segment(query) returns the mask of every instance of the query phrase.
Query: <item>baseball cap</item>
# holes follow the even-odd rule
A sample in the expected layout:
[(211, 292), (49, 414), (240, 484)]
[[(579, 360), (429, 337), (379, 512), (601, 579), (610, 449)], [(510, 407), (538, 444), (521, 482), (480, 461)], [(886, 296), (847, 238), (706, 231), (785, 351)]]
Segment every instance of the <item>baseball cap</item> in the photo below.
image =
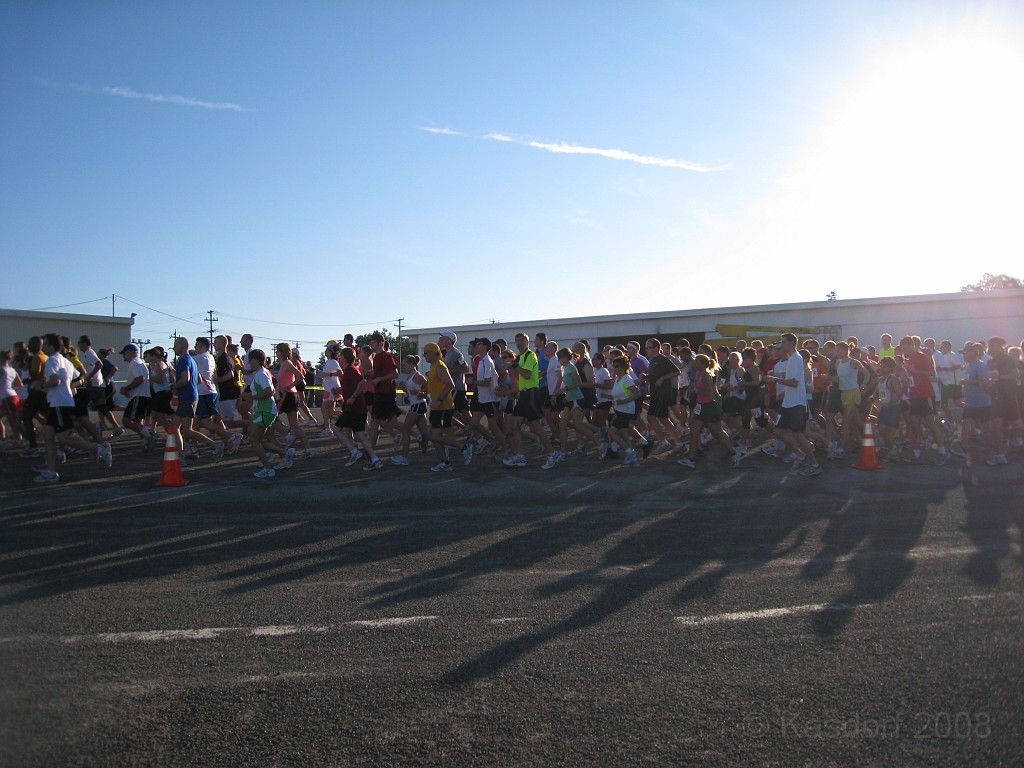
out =
[(458, 338), (456, 332), (449, 330), (439, 332), (439, 336), (445, 337), (451, 340), (453, 344), (457, 343)]
[(121, 354), (131, 351), (136, 353), (140, 352), (138, 346), (133, 343), (128, 343), (130, 344), (125, 345), (121, 351)]

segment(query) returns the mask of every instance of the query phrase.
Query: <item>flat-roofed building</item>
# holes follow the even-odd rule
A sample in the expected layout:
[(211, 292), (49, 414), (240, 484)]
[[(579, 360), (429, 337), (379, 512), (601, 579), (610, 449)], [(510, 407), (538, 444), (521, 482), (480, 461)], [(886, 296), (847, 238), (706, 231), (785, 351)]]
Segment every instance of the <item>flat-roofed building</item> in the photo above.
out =
[(881, 334), (890, 333), (897, 342), (904, 334), (950, 340), (957, 350), (968, 340), (986, 340), (995, 334), (1004, 337), (1012, 346), (1024, 339), (1024, 287), (980, 292), (969, 292), (717, 308), (687, 309), (658, 312), (567, 318), (528, 319), (512, 322), (410, 329), (407, 335), (422, 349), (425, 343), (436, 342), (440, 330), (451, 330), (457, 333), (461, 350), (471, 339), (482, 336), (493, 340), (503, 338), (513, 347), (515, 333), (524, 332), (532, 338), (541, 331), (561, 346), (586, 338), (594, 350), (631, 340), (642, 342), (651, 336), (674, 344), (684, 337), (695, 347), (701, 342), (732, 344), (737, 339), (775, 341), (784, 330), (792, 330), (802, 338), (813, 337), (821, 341), (856, 336), (862, 345), (878, 346)]
[(17, 340), (27, 342), (30, 337), (53, 332), (68, 337), (75, 343), (82, 334), (91, 337), (93, 349), (112, 348), (118, 353), (131, 341), (134, 317), (105, 316), (8, 309), (0, 309), (0, 349), (10, 349)]

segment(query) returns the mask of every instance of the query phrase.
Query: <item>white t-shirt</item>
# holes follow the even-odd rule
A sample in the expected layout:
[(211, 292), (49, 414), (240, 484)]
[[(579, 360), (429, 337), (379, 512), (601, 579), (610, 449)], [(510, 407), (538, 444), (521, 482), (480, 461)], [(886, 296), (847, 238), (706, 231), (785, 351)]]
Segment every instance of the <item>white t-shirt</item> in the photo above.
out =
[(335, 400), (340, 399), (340, 395), (334, 395), (333, 390), (340, 387), (340, 378), (341, 368), (340, 363), (335, 359), (329, 358), (325, 360), (322, 370), (322, 381), (324, 389), (324, 399)]
[[(630, 388), (638, 386), (636, 381), (631, 375), (627, 373), (619, 380), (614, 383), (610, 389), (612, 400), (623, 399), (630, 396)], [(631, 401), (624, 404), (615, 403), (613, 406), (614, 410), (625, 413), (636, 414), (637, 401)]]
[(212, 353), (208, 352), (194, 354), (193, 358), (196, 364), (198, 373), (198, 379), (197, 383), (199, 396), (205, 395), (215, 394), (216, 390), (212, 380), (214, 374), (215, 362)]
[(150, 397), (150, 377), (149, 370), (145, 363), (136, 356), (129, 362), (127, 377), (129, 383), (137, 378), (141, 377), (142, 379), (138, 386), (128, 391), (127, 396), (130, 400), (137, 397)]
[(610, 389), (603, 389), (600, 385), (608, 381), (613, 377), (611, 371), (604, 367), (599, 368), (595, 366), (594, 371), (594, 376), (596, 387), (596, 397), (598, 403), (607, 402), (614, 400)]
[(76, 370), (72, 363), (58, 353), (50, 356), (44, 366), (44, 381), (48, 382), (51, 377), (55, 375), (58, 380), (57, 386), (46, 389), (47, 402), (52, 407), (74, 407), (74, 397), (71, 387), (71, 383), (77, 375)]
[(487, 353), (481, 356), (477, 369), (477, 380), (490, 379), (490, 384), (487, 386), (477, 386), (478, 400), (482, 403), (490, 403), (497, 402), (498, 398), (495, 393), (494, 389), (497, 383), (497, 376), (493, 361)]
[(547, 391), (549, 395), (555, 393), (561, 381), (562, 375), (562, 367), (559, 363), (557, 357), (549, 359), (546, 373)]
[[(91, 347), (84, 350), (79, 350), (78, 355), (79, 360), (82, 364), (86, 373), (89, 374), (100, 360), (95, 351)], [(89, 377), (87, 383), (90, 386), (102, 387), (104, 384), (102, 373), (102, 366), (101, 364), (94, 375)]]
[(0, 399), (4, 399), (18, 395), (13, 386), (14, 381), (18, 374), (16, 370), (9, 364), (0, 369)]
[[(958, 353), (952, 351), (946, 355), (937, 351), (933, 358), (937, 371), (937, 377), (939, 382), (945, 385), (951, 385), (962, 381), (964, 372), (964, 364), (962, 358)], [(949, 370), (939, 370), (942, 368), (952, 368), (959, 367), (957, 371)]]
[(778, 385), (777, 391), (783, 392), (782, 407), (787, 408), (807, 405), (806, 364), (802, 356), (797, 350), (785, 361), (778, 364), (774, 370), (782, 379), (793, 379), (798, 383), (795, 387)]

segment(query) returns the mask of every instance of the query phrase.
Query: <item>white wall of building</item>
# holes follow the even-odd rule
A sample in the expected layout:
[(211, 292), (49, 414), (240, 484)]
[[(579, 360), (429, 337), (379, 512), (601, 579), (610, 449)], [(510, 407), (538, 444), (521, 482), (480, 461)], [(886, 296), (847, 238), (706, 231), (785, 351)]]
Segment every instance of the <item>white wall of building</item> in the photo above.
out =
[[(877, 344), (882, 333), (890, 333), (896, 340), (905, 335), (949, 339), (957, 350), (967, 340), (985, 340), (994, 335), (1003, 336), (1012, 346), (1024, 339), (1024, 289), (1002, 289), (985, 292), (939, 294), (722, 308), (709, 308), (638, 314), (531, 320), (480, 325), (412, 329), (407, 333), (419, 346), (436, 341), (440, 330), (452, 330), (458, 333), (460, 350), (472, 339), (481, 335), (490, 339), (505, 338), (511, 347), (516, 332), (524, 332), (532, 338), (540, 330), (562, 345), (586, 338), (595, 346), (601, 339), (626, 336), (640, 341), (651, 336), (673, 342), (687, 334), (704, 334), (708, 341), (725, 336), (717, 331), (718, 325), (740, 325), (752, 329), (816, 329), (801, 336), (815, 335), (820, 341), (854, 335), (864, 344)], [(753, 338), (759, 334), (752, 332), (743, 336)]]
[[(71, 338), (74, 344), (82, 334), (90, 337), (94, 348), (114, 348), (117, 353), (132, 340), (133, 318), (5, 309), (0, 309), (0, 349), (10, 349), (16, 341), (28, 342), (29, 337), (55, 333)], [(119, 355), (115, 360), (120, 361)]]

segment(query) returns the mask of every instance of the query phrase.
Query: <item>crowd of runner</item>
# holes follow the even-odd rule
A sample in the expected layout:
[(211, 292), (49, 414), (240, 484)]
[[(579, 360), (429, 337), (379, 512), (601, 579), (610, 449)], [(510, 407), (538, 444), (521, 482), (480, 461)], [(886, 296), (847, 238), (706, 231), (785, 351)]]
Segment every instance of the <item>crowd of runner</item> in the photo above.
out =
[[(351, 335), (327, 344), (319, 370), (308, 369), (291, 345), (280, 342), (269, 355), (246, 333), (235, 344), (230, 336), (175, 340), (172, 355), (159, 346), (141, 351), (134, 343), (124, 346), (123, 411), (115, 406), (114, 349), (94, 350), (90, 339), (47, 334), (0, 353), (0, 436), (6, 451), (44, 461), (36, 468), (38, 484), (58, 482), (58, 465), (77, 450), (110, 467), (114, 458), (110, 441), (130, 430), (138, 436), (136, 449), (150, 453), (162, 432), (188, 461), (251, 450), (260, 464), (254, 476), (268, 479), (293, 466), (299, 446), (303, 459), (315, 456), (309, 434), (338, 441), (345, 468), (360, 465), (368, 472), (420, 463), (439, 473), (488, 455), (512, 468), (529, 466), (529, 452), (545, 471), (590, 456), (636, 467), (651, 456), (676, 453), (679, 466), (694, 471), (702, 459), (718, 454), (735, 468), (762, 442), (761, 453), (792, 466), (804, 477), (822, 474), (824, 460), (836, 460), (860, 449), (866, 422), (874, 425), (879, 457), (890, 461), (943, 463), (975, 445), (988, 452), (988, 465), (1006, 465), (1008, 449), (1024, 445), (1021, 348), (998, 338), (964, 343), (958, 352), (949, 341), (882, 335), (878, 347), (850, 338), (822, 343), (786, 332), (775, 342), (691, 347), (685, 339), (675, 344), (655, 338), (594, 350), (586, 339), (562, 346), (539, 332), (533, 339), (520, 332), (513, 340), (476, 338), (460, 351), (457, 334), (447, 330), (418, 354), (396, 360), (383, 334), (370, 334), (366, 346), (356, 346)], [(316, 381), (323, 387), (318, 406), (311, 396)]]

